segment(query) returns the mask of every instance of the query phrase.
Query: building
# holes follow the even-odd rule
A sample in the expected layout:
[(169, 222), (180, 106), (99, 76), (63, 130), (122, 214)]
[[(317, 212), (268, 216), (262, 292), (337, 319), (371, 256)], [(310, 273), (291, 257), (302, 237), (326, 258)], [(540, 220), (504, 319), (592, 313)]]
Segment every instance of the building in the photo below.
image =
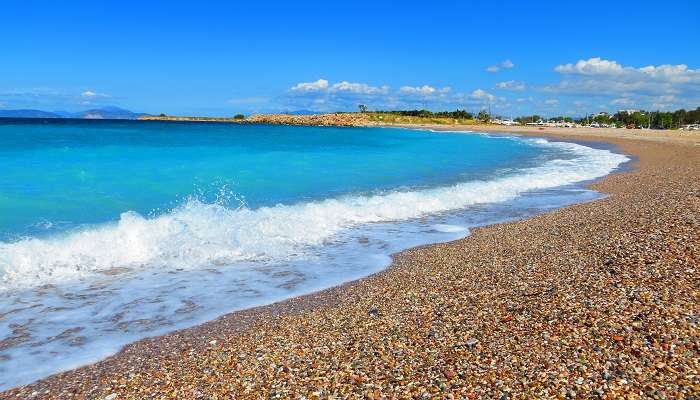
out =
[(640, 110), (634, 109), (628, 109), (626, 110), (618, 110), (618, 113), (622, 114), (625, 113), (629, 115), (631, 115), (637, 112), (641, 112)]

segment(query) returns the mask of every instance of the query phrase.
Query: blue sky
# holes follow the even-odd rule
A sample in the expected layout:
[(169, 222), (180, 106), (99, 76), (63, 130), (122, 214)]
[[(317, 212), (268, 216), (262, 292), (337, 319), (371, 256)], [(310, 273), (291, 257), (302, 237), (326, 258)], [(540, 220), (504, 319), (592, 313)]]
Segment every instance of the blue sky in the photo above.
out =
[(205, 2), (57, 1), (6, 0), (0, 13), (0, 109), (28, 108), (73, 111), (110, 105), (151, 113), (214, 115), (305, 109), (321, 111), (354, 110), (360, 102), (373, 109), (426, 108), (435, 110), (461, 108), (473, 111), (489, 106), (502, 115), (518, 115), (527, 113), (580, 115), (591, 112), (632, 108), (669, 109), (700, 106), (700, 1), (474, 2), (385, 2), (381, 1), (325, 2)]

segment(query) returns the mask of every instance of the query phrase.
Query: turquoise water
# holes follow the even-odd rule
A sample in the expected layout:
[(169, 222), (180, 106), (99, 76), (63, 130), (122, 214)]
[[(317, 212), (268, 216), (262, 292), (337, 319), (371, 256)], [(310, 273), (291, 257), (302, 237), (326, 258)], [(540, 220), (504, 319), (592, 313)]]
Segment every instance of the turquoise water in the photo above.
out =
[(580, 185), (615, 170), (627, 158), (607, 150), (548, 140), (379, 128), (303, 127), (136, 121), (0, 120), (0, 316), (0, 341), (9, 338), (14, 345), (0, 349), (0, 390), (108, 356), (130, 341), (199, 323), (233, 310), (264, 304), (356, 279), (387, 267), (392, 253), (416, 245), (465, 237), (470, 227), (531, 215), (551, 208), (598, 197)]
[(185, 197), (192, 195), (210, 203), (222, 188), (237, 195), (249, 207), (293, 203), (353, 193), (367, 193), (404, 187), (426, 187), (457, 182), (463, 177), (490, 176), (498, 168), (511, 168), (534, 162), (550, 153), (510, 140), (490, 140), (479, 136), (435, 135), (403, 130), (377, 128), (360, 130), (337, 128), (143, 122), (48, 122), (44, 123), (0, 124), (0, 171), (0, 234), (6, 238), (14, 235), (39, 234), (48, 228), (67, 229), (82, 224), (94, 224), (118, 219), (122, 212), (132, 210), (145, 215), (174, 207)]

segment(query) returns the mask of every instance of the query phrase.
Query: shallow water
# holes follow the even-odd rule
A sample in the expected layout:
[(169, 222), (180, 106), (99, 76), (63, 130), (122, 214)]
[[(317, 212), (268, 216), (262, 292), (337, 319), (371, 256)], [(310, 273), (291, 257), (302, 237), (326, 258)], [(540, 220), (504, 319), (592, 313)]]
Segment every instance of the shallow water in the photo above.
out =
[(456, 239), (467, 235), (470, 227), (532, 215), (556, 207), (597, 198), (598, 194), (582, 188), (582, 183), (610, 173), (627, 159), (608, 150), (536, 139), (376, 128), (331, 128), (128, 121), (0, 121), (0, 312), (0, 390), (101, 358), (138, 339), (206, 321), (227, 312), (263, 304), (328, 287), (385, 269), (392, 253), (416, 245)]

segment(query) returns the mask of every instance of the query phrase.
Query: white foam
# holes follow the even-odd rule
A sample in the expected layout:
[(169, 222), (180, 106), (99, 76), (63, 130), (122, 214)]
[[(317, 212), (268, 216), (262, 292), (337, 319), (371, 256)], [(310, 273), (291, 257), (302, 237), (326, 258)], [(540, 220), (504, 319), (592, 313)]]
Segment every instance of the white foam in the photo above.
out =
[(3, 273), (0, 289), (25, 288), (43, 284), (70, 281), (115, 268), (141, 269), (163, 267), (188, 269), (228, 264), (243, 260), (276, 261), (304, 257), (307, 248), (321, 244), (342, 230), (362, 224), (405, 220), (429, 214), (459, 209), (473, 204), (506, 201), (514, 198), (526, 191), (561, 186), (605, 176), (626, 160), (625, 156), (572, 143), (552, 142), (542, 139), (518, 139), (529, 141), (539, 146), (553, 146), (573, 153), (576, 157), (549, 161), (540, 167), (526, 168), (490, 181), (471, 181), (444, 187), (412, 191), (397, 191), (379, 195), (353, 196), (272, 207), (230, 209), (217, 204), (205, 204), (194, 199), (163, 215), (147, 218), (133, 212), (124, 212), (117, 223), (88, 228), (81, 231), (43, 239), (29, 238), (10, 243), (0, 243), (0, 269)]
[(435, 224), (431, 226), (433, 227), (432, 228), (439, 232), (452, 233), (463, 232), (467, 232), (468, 228), (463, 226), (446, 224)]

